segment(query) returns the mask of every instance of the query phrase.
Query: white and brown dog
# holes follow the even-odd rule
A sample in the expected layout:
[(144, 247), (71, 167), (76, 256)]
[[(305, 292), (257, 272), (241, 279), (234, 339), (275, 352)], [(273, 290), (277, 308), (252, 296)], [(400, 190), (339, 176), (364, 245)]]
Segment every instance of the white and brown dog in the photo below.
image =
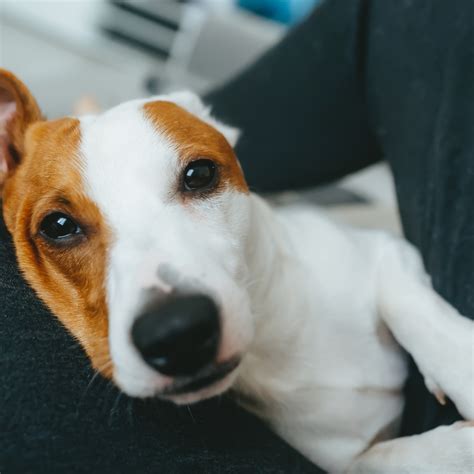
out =
[(474, 325), (433, 292), (417, 251), (407, 243), (380, 232), (358, 230), (333, 223), (312, 207), (273, 209), (250, 192), (232, 149), (237, 133), (213, 119), (197, 97), (188, 92), (125, 103), (102, 114), (46, 121), (26, 87), (8, 71), (0, 71), (0, 181), (3, 185), (3, 214), (15, 245), (19, 266), (37, 293), (83, 346), (95, 368), (133, 397), (163, 397), (178, 403), (192, 403), (221, 393), (232, 387), (251, 409), (268, 421), (283, 438), (320, 466), (334, 472), (434, 473), (473, 472), (473, 423), (466, 422), (440, 427), (418, 436), (395, 439), (403, 402), (402, 389), (407, 373), (404, 350), (412, 354), (430, 389), (441, 401), (446, 393), (467, 420), (474, 420)]

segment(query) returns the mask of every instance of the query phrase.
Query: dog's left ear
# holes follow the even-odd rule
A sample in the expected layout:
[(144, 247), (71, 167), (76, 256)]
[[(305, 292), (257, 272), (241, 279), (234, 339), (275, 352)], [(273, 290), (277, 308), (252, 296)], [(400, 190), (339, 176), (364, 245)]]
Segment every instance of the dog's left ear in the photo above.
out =
[(0, 192), (9, 174), (14, 170), (21, 160), (24, 150), (24, 139), (27, 128), (33, 123), (42, 119), (41, 113), (36, 101), (26, 86), (12, 73), (4, 69), (0, 69)]
[(202, 101), (198, 95), (190, 91), (181, 91), (170, 94), (169, 96), (171, 100), (191, 113), (215, 128), (223, 135), (233, 148), (236, 144), (240, 135), (240, 131), (236, 128), (224, 124), (211, 116), (211, 107), (206, 106)]

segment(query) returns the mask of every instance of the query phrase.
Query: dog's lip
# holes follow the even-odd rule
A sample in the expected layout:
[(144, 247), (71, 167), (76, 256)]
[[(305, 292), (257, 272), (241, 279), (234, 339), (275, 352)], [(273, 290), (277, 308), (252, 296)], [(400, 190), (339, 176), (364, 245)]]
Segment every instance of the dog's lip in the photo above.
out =
[(198, 391), (211, 385), (221, 380), (236, 368), (240, 363), (240, 357), (236, 356), (222, 363), (212, 365), (203, 369), (198, 375), (191, 377), (181, 378), (173, 383), (162, 391), (160, 395), (167, 397), (177, 395), (181, 395)]

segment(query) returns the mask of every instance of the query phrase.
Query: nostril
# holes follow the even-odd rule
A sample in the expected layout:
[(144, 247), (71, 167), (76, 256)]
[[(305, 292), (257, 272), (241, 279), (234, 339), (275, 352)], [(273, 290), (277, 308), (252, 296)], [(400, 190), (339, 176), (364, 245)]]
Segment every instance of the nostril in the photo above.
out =
[(217, 352), (220, 334), (219, 312), (217, 306), (210, 297), (203, 295), (189, 295), (171, 299), (161, 304), (156, 308), (138, 317), (132, 328), (132, 341), (146, 362), (164, 375), (176, 376), (193, 374), (213, 360)]
[(148, 364), (163, 374), (172, 376), (187, 375), (191, 375), (212, 361), (216, 353), (216, 349), (218, 345), (218, 335), (214, 334), (204, 341), (197, 341), (186, 347), (182, 346), (183, 341), (177, 340), (175, 347), (165, 347), (159, 343), (142, 352), (142, 356)]

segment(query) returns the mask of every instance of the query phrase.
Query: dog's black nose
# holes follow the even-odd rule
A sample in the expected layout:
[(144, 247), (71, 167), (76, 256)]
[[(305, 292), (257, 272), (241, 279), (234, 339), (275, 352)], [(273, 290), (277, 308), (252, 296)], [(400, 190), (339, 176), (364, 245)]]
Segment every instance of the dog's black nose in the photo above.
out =
[(138, 317), (132, 328), (132, 341), (146, 362), (162, 374), (172, 376), (192, 375), (212, 361), (216, 355), (218, 347), (220, 332), (220, 325), (218, 309), (212, 299), (204, 295), (190, 295), (169, 299)]

